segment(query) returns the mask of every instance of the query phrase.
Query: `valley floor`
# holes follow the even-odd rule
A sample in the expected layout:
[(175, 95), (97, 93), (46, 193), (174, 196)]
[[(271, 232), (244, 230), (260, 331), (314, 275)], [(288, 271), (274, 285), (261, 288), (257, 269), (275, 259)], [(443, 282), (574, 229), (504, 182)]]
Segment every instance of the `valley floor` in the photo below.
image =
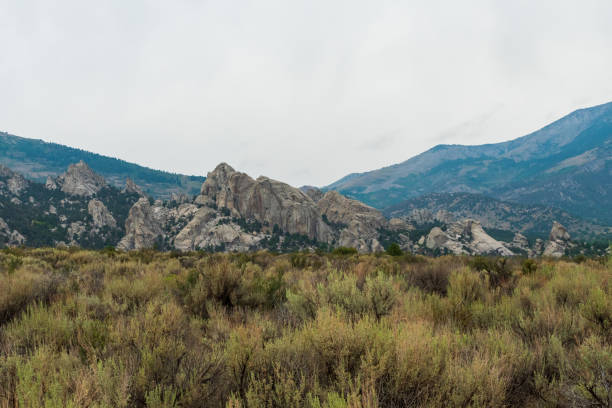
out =
[(612, 399), (612, 259), (601, 258), (580, 263), (561, 260), (448, 256), (438, 257), (299, 253), (276, 255), (265, 252), (226, 254), (135, 251), (12, 248), (0, 251), (0, 407), (406, 407), (609, 406)]

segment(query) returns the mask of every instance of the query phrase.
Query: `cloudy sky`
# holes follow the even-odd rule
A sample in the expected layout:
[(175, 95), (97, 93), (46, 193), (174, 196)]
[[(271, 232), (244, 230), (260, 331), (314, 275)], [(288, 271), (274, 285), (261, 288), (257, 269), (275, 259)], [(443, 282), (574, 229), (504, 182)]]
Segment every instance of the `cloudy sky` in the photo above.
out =
[(253, 176), (265, 175), (297, 185), (326, 185), (351, 172), (364, 171), (403, 161), (439, 143), (477, 144), (503, 141), (524, 135), (577, 108), (612, 101), (612, 0), (373, 1), (287, 0), (228, 1), (182, 0), (165, 1), (0, 0), (0, 131), (70, 145), (164, 170), (203, 175), (223, 160)]

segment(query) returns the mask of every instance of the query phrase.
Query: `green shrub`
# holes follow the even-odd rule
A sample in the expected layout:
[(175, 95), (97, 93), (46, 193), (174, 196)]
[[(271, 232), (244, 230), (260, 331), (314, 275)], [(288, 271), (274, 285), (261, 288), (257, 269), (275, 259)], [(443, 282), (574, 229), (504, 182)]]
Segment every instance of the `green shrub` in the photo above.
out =
[(390, 246), (386, 249), (386, 253), (391, 256), (402, 256), (403, 254), (403, 252), (400, 247), (397, 243), (393, 243), (389, 245)]
[(522, 269), (523, 274), (528, 275), (534, 274), (537, 270), (538, 265), (536, 261), (532, 259), (528, 259), (524, 260), (521, 266), (521, 271)]
[(365, 290), (365, 295), (369, 302), (372, 311), (377, 319), (389, 314), (394, 305), (396, 304), (398, 295), (390, 278), (379, 272), (375, 277), (369, 277), (366, 279)]
[(0, 325), (7, 322), (15, 316), (24, 311), (27, 306), (35, 302), (48, 303), (57, 291), (59, 283), (58, 279), (42, 273), (33, 273), (23, 270), (13, 274), (7, 275), (0, 274)]
[(355, 255), (358, 253), (357, 249), (350, 247), (336, 247), (332, 252), (332, 254), (337, 255)]

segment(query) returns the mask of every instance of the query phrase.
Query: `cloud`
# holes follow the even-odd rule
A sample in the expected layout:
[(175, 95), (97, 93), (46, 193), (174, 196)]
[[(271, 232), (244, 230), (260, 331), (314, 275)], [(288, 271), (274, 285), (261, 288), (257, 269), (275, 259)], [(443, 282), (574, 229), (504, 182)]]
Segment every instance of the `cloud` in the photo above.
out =
[(474, 141), (487, 140), (485, 139), (491, 136), (487, 134), (487, 132), (493, 122), (497, 120), (499, 114), (503, 109), (503, 105), (499, 104), (492, 109), (477, 116), (446, 129), (430, 139), (432, 143), (439, 143), (443, 144), (451, 141), (455, 142), (458, 140)]
[(394, 130), (382, 133), (377, 136), (366, 141), (358, 146), (359, 150), (373, 151), (380, 150), (384, 150), (393, 149), (397, 142), (397, 140), (401, 133), (399, 129)]
[(478, 0), (467, 2), (445, 2), (436, 0), (382, 1), (263, 0), (212, 1), (110, 0), (91, 4), (76, 0), (57, 2), (0, 2), (0, 91), (0, 127), (10, 133), (57, 142), (115, 156), (152, 167), (193, 174), (204, 174), (223, 160), (252, 175), (264, 174), (294, 184), (325, 185), (349, 173), (364, 171), (403, 161), (441, 142), (469, 144), (507, 140), (531, 132), (574, 109), (612, 100), (612, 3), (608, 0), (565, 1), (559, 0), (526, 1)]

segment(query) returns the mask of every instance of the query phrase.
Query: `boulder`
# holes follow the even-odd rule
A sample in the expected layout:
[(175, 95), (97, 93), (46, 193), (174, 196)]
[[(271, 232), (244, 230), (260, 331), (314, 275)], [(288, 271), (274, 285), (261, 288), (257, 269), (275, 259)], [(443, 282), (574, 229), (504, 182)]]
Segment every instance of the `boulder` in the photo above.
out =
[(45, 188), (49, 190), (57, 190), (58, 188), (58, 186), (55, 180), (55, 179), (50, 176), (48, 176), (45, 183)]
[(434, 227), (430, 232), (425, 239), (425, 245), (429, 250), (436, 251), (448, 251), (454, 254), (465, 254), (467, 253), (463, 247), (463, 245), (456, 240), (452, 239), (448, 234), (438, 227)]
[(481, 254), (494, 254), (504, 256), (510, 256), (515, 254), (510, 250), (501, 242), (493, 238), (485, 232), (480, 223), (480, 222), (472, 220), (466, 220), (465, 222), (469, 227), (471, 235), (471, 240), (467, 244), (472, 253)]
[(513, 240), (509, 244), (509, 246), (517, 251), (525, 253), (529, 257), (533, 257), (536, 253), (530, 247), (527, 238), (523, 235), (519, 233), (515, 233)]
[(537, 238), (534, 244), (533, 250), (535, 255), (538, 256), (542, 255), (542, 254), (544, 250), (544, 242), (542, 239), (538, 238)]
[(547, 256), (558, 258), (564, 256), (567, 252), (568, 249), (572, 247), (571, 238), (569, 234), (563, 225), (555, 221), (554, 221), (549, 235), (549, 239), (546, 243), (542, 255)]
[[(439, 227), (435, 227), (431, 229), (425, 240), (425, 246), (429, 249), (438, 249), (443, 247), (446, 242), (450, 239), (448, 235)], [(423, 240), (418, 240), (422, 244)]]

